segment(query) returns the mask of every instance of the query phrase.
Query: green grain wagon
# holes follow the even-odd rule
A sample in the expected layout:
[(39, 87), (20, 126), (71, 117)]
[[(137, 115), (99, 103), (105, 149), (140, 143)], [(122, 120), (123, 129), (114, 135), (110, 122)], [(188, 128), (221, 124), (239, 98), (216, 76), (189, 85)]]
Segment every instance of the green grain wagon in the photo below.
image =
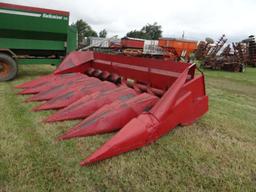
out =
[(46, 9), (31, 7), (10, 4), (4, 3), (0, 3), (0, 81), (12, 80), (17, 74), (19, 64), (52, 64), (57, 65), (66, 54), (76, 49), (77, 47), (77, 33), (76, 29), (69, 26), (69, 12)]

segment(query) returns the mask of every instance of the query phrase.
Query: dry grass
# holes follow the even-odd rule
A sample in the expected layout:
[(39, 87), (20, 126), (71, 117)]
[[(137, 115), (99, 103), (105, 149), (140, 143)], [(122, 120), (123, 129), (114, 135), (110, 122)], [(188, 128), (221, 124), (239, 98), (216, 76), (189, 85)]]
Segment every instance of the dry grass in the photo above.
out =
[(47, 74), (52, 70), (52, 66), (22, 66), (19, 77), (14, 81), (0, 84), (0, 126), (0, 191), (207, 191), (256, 191), (256, 185), (256, 69), (249, 68), (245, 73), (235, 73), (211, 71), (206, 71), (207, 91), (210, 97), (210, 111), (202, 118), (192, 126), (180, 127), (150, 146), (112, 158), (89, 167), (80, 167), (79, 162), (112, 136), (105, 135), (73, 140), (65, 142), (56, 142), (54, 138), (76, 123), (71, 121), (54, 124), (42, 124), (41, 122), (50, 112), (39, 112), (35, 113), (30, 111), (32, 107), (38, 105), (34, 103), (23, 103), (25, 97), (15, 95), (16, 91), (14, 86), (40, 75)]

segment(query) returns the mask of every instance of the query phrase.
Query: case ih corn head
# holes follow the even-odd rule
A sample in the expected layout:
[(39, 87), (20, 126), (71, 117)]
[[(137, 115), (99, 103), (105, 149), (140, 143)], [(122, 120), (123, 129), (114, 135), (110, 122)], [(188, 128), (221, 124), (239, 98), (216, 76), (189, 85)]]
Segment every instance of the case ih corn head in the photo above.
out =
[(192, 64), (144, 58), (129, 57), (120, 55), (113, 55), (95, 52), (88, 51), (84, 52), (73, 52), (68, 55), (59, 66), (54, 73), (17, 86), (17, 88), (24, 89), (18, 94), (34, 94), (27, 99), (28, 102), (37, 101), (44, 101), (44, 103), (33, 109), (35, 111), (55, 109), (55, 113), (46, 118), (44, 122), (52, 122), (77, 119), (83, 120), (74, 127), (66, 131), (66, 133), (59, 136), (58, 140), (65, 140), (80, 137), (84, 137), (118, 131), (115, 135), (95, 152), (80, 163), (83, 166), (121, 154), (142, 147), (155, 141), (179, 125), (187, 125), (192, 123), (202, 116), (208, 109), (208, 97), (205, 92), (204, 75), (200, 72), (195, 76), (196, 66)]

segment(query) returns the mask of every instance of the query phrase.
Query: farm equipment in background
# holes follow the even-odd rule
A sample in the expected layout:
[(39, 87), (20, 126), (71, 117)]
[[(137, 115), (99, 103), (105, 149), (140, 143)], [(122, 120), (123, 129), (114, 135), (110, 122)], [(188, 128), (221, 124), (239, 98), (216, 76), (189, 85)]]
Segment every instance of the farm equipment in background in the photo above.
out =
[(245, 51), (244, 44), (240, 43), (238, 43), (226, 44), (227, 40), (226, 36), (222, 35), (220, 39), (214, 44), (212, 44), (204, 42), (200, 42), (199, 45), (200, 48), (197, 50), (196, 55), (197, 59), (201, 59), (203, 61), (202, 62), (201, 66), (206, 69), (223, 70), (228, 71), (239, 72), (243, 72), (245, 69)]
[(87, 41), (86, 46), (85, 46), (78, 50), (81, 51), (85, 51), (89, 50), (99, 52), (107, 53), (111, 53), (113, 54), (117, 52), (120, 48), (120, 42), (118, 38), (117, 40), (117, 35), (110, 38), (93, 37), (89, 37), (85, 39), (86, 43)]
[(246, 64), (251, 66), (256, 67), (256, 46), (255, 37), (252, 35), (247, 39), (246, 39), (241, 42), (246, 44), (245, 54), (246, 60)]
[[(179, 60), (188, 61), (190, 60), (190, 54), (194, 52), (197, 48), (197, 41), (185, 40), (186, 39), (165, 38), (161, 38), (158, 40), (148, 40), (135, 38), (125, 37), (120, 40), (120, 42), (112, 40), (107, 42), (108, 39), (90, 37), (89, 39), (95, 40), (96, 39), (98, 43), (96, 44), (99, 46), (93, 46), (93, 50), (104, 52), (110, 52), (114, 54), (122, 54), (127, 56), (131, 56), (151, 58), (162, 59), (166, 60), (179, 61)], [(91, 40), (89, 46), (94, 45)], [(100, 41), (105, 42), (101, 45)], [(112, 51), (107, 51), (107, 49), (111, 50)]]
[(144, 41), (146, 40), (142, 39), (134, 38), (127, 37), (125, 37), (121, 39), (121, 51), (124, 55), (131, 56), (143, 56)]
[(27, 98), (27, 102), (38, 101), (45, 101), (34, 109), (34, 111), (47, 110), (56, 110), (56, 112), (48, 117), (45, 122), (52, 122), (76, 119), (81, 119), (82, 121), (62, 135), (57, 139), (64, 140), (80, 137), (84, 137), (116, 131), (119, 132), (115, 135), (94, 153), (80, 163), (83, 166), (121, 154), (147, 145), (155, 141), (179, 125), (188, 125), (194, 122), (207, 112), (208, 108), (208, 96), (206, 95), (205, 88), (204, 76), (202, 72), (195, 74), (197, 68), (195, 64), (148, 58), (117, 55), (88, 51), (77, 51), (69, 54), (56, 69), (54, 73), (20, 85), (16, 88), (23, 88), (18, 94), (33, 94), (31, 97)]
[(164, 50), (165, 54), (169, 56), (171, 58), (176, 58), (179, 60), (183, 59), (189, 62), (191, 53), (193, 53), (197, 48), (197, 41), (188, 40), (184, 39), (168, 38), (161, 38), (160, 37), (158, 46), (162, 48)]
[(214, 43), (214, 40), (210, 38), (206, 38), (205, 41), (201, 41), (198, 43), (197, 50), (195, 52), (195, 57), (197, 60), (201, 60), (205, 58), (208, 54), (208, 52), (209, 52), (211, 48), (213, 43)]
[(158, 40), (148, 40), (125, 37), (121, 41), (121, 46), (123, 50), (122, 52), (126, 55), (139, 56), (147, 57), (158, 58), (166, 59), (174, 61), (184, 60), (189, 61), (190, 57), (190, 54), (194, 52), (197, 48), (197, 41), (185, 40), (186, 39), (165, 38), (161, 38)]
[(19, 64), (51, 64), (58, 65), (67, 53), (76, 50), (77, 46), (77, 32), (75, 28), (69, 26), (69, 12), (46, 9), (24, 6), (10, 4), (4, 3), (0, 3), (0, 81), (6, 81), (15, 78), (17, 73)]

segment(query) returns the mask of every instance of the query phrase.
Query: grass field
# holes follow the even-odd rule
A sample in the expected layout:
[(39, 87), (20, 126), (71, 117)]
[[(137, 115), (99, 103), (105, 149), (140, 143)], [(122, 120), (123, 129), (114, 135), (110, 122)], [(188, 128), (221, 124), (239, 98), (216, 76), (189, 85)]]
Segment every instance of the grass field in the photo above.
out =
[(64, 142), (56, 142), (55, 138), (77, 122), (73, 121), (53, 124), (44, 124), (40, 122), (52, 112), (31, 112), (32, 107), (39, 103), (23, 103), (25, 97), (14, 95), (18, 91), (13, 87), (18, 84), (32, 79), (36, 76), (50, 73), (54, 69), (50, 66), (22, 66), (17, 79), (11, 82), (0, 84), (0, 191), (70, 191), (184, 191), (256, 191), (256, 68), (248, 68), (245, 73), (236, 73), (213, 71), (206, 71), (207, 90), (210, 100), (210, 110), (205, 116), (191, 126), (179, 127), (153, 144), (138, 150), (124, 154), (88, 167), (80, 167), (79, 162), (94, 151), (109, 138), (112, 134), (72, 140)]

